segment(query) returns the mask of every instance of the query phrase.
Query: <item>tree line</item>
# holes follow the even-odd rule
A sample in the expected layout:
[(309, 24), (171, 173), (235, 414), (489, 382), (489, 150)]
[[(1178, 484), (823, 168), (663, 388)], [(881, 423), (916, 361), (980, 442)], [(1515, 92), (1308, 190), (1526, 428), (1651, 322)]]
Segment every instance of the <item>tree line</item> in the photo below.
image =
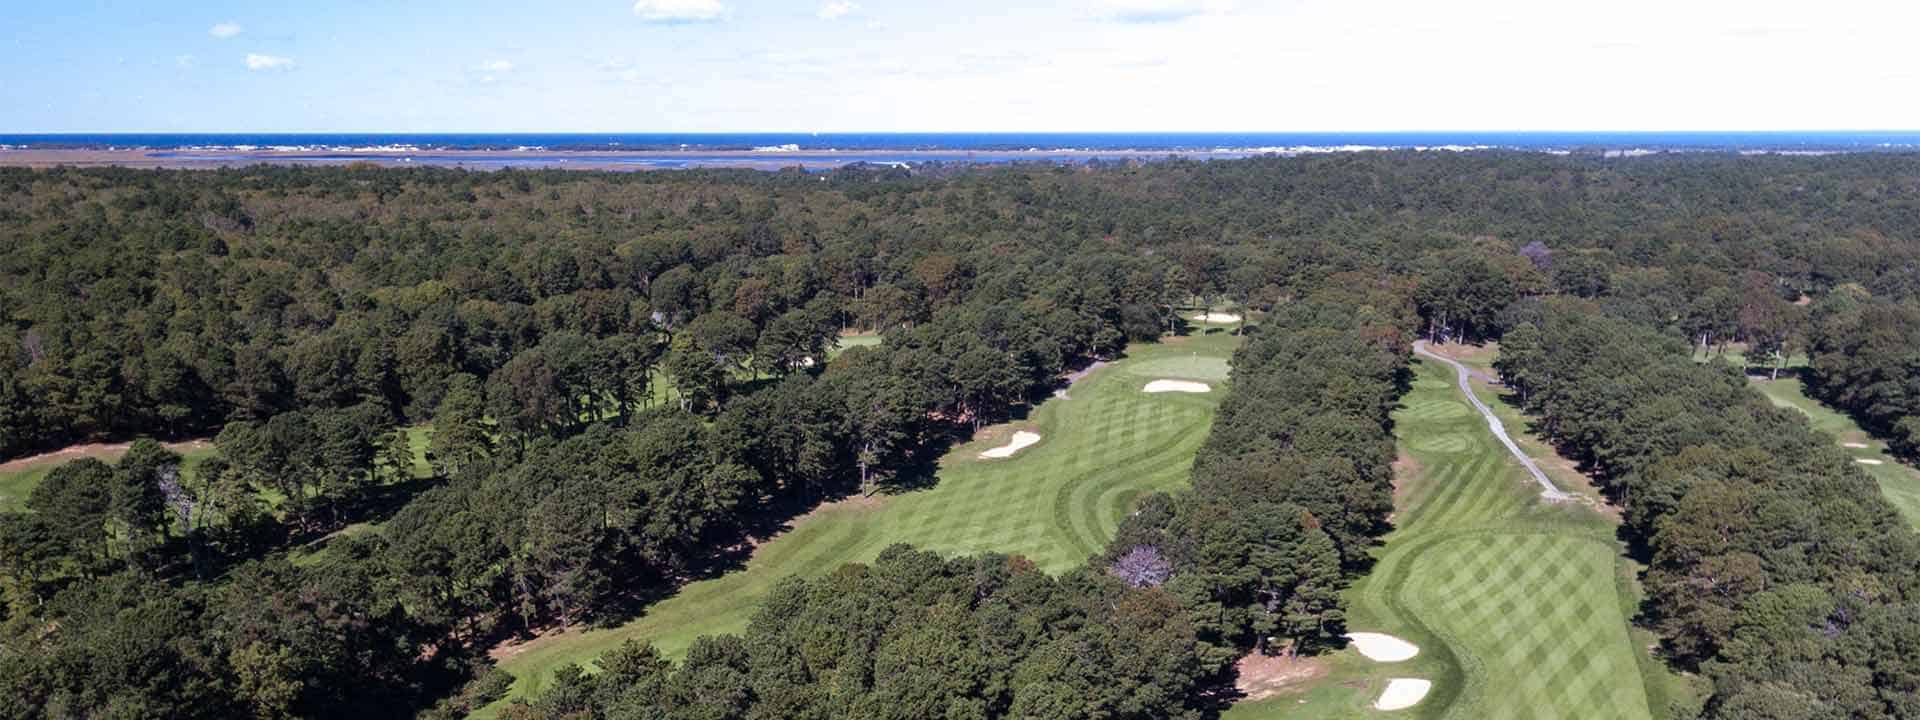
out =
[[(1468, 339), (1496, 336), (1514, 323), (1498, 314), (1511, 300), (1545, 290), (1584, 297), (1629, 296), (1666, 320), (1679, 315), (1701, 344), (1795, 338), (1793, 312), (1759, 300), (1774, 294), (1790, 303), (1855, 281), (1877, 298), (1915, 297), (1914, 202), (1888, 179), (1912, 173), (1920, 158), (1881, 154), (1804, 158), (1665, 157), (1626, 162), (1520, 153), (1370, 153), (1327, 157), (1089, 167), (1025, 166), (919, 175), (852, 167), (821, 175), (714, 170), (666, 174), (266, 167), (206, 172), (0, 168), (0, 392), (0, 456), (99, 438), (211, 436), (228, 422), (374, 397), (403, 425), (430, 418), (455, 373), (485, 379), (549, 333), (634, 337), (595, 352), (643, 353), (637, 360), (694, 362), (671, 375), (698, 402), (724, 385), (696, 354), (671, 355), (646, 336), (711, 315), (681, 342), (716, 355), (718, 365), (767, 373), (804, 359), (828, 328), (911, 326), (985, 282), (990, 257), (1109, 274), (1125, 335), (1142, 339), (1173, 325), (1170, 305), (1196, 298), (1265, 306), (1340, 272), (1368, 267), (1419, 277), (1422, 320)], [(597, 403), (645, 402), (634, 379), (599, 378)]]
[(1865, 429), (1888, 440), (1890, 452), (1910, 462), (1920, 461), (1920, 306), (1913, 301), (1874, 297), (1863, 287), (1849, 284), (1812, 305), (1812, 337), (1809, 349), (1810, 366), (1804, 379), (1811, 394), (1855, 417)]

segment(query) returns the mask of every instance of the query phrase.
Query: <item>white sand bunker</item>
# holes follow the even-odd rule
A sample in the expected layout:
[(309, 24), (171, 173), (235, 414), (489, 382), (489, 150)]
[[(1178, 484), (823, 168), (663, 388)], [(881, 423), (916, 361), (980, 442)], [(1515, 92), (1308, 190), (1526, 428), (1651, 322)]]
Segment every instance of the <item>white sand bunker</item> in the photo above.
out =
[(1881, 465), (1885, 463), (1882, 460), (1865, 458), (1860, 458), (1855, 461), (1860, 464), (1869, 465)]
[(1196, 321), (1204, 323), (1221, 324), (1228, 324), (1240, 322), (1242, 318), (1240, 314), (1226, 313), (1207, 312), (1191, 316), (1190, 319)]
[(1004, 458), (1012, 456), (1019, 451), (1040, 441), (1042, 436), (1036, 433), (1025, 431), (1017, 431), (1011, 438), (1007, 444), (981, 452), (979, 457), (986, 458)]
[(1431, 689), (1432, 682), (1426, 679), (1406, 678), (1392, 678), (1380, 697), (1373, 706), (1380, 710), (1397, 710), (1411, 707), (1419, 703)]
[(1841, 446), (1852, 449), (1866, 449), (1870, 447), (1868, 444), (1855, 442), (1844, 442)]
[(1393, 636), (1377, 633), (1358, 632), (1345, 635), (1361, 654), (1371, 660), (1378, 662), (1398, 662), (1414, 658), (1419, 652), (1418, 647), (1408, 642)]
[(1210, 386), (1203, 383), (1189, 381), (1160, 379), (1149, 382), (1142, 390), (1147, 393), (1177, 392), (1194, 393), (1205, 393), (1210, 392)]

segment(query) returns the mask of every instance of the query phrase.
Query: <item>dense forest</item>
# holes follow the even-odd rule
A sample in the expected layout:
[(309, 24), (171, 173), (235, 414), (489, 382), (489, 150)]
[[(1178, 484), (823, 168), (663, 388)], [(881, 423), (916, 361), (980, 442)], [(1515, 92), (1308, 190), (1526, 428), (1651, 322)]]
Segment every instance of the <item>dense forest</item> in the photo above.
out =
[[(1913, 453), (1920, 393), (1920, 158), (1882, 154), (1814, 158), (1660, 157), (1626, 160), (1501, 153), (1373, 153), (1221, 162), (1015, 166), (932, 173), (852, 167), (827, 173), (720, 171), (625, 174), (271, 167), (203, 172), (0, 170), (0, 458), (94, 440), (212, 437), (218, 453), (194, 467), (147, 439), (114, 464), (82, 459), (57, 468), (0, 522), (0, 715), (11, 717), (457, 717), (503, 689), (484, 652), (506, 637), (629, 616), (683, 584), (737, 566), (754, 537), (826, 499), (925, 484), (946, 446), (1045, 397), (1070, 369), (1185, 329), (1180, 308), (1227, 303), (1268, 313), (1235, 358), (1233, 382), (1186, 492), (1145, 498), (1103, 554), (1056, 578), (1011, 557), (944, 558), (902, 547), (830, 577), (784, 585), (744, 634), (706, 639), (674, 666), (641, 644), (625, 648), (514, 711), (526, 717), (1203, 717), (1217, 709), (1239, 652), (1319, 652), (1344, 632), (1338, 589), (1361, 572), (1392, 508), (1390, 424), (1412, 337), (1504, 338), (1503, 375), (1612, 491), (1651, 567), (1647, 616), (1680, 662), (1715, 678), (1714, 717), (1905, 717), (1920, 712), (1900, 649), (1917, 641), (1915, 541), (1863, 478), (1798, 422), (1747, 392), (1740, 374), (1692, 364), (1688, 349), (1744, 343), (1757, 366), (1810, 354), (1809, 387)], [(881, 332), (883, 344), (827, 355), (846, 329)], [(431, 473), (416, 473), (407, 429), (422, 426)], [(295, 565), (288, 550), (323, 538), (325, 557)], [(379, 531), (334, 534), (374, 519)]]

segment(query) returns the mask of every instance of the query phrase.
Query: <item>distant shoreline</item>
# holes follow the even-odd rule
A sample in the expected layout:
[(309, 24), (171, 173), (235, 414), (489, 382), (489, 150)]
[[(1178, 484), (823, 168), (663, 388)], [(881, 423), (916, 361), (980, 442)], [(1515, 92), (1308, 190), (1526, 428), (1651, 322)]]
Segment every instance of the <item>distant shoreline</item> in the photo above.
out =
[(550, 150), (542, 148), (492, 149), (351, 148), (345, 149), (307, 148), (280, 149), (249, 147), (142, 148), (67, 148), (25, 147), (0, 144), (0, 166), (41, 168), (66, 167), (116, 167), (158, 169), (215, 169), (268, 165), (291, 166), (337, 166), (369, 164), (387, 167), (439, 167), (477, 170), (550, 169), (634, 171), (705, 168), (789, 169), (824, 170), (856, 164), (903, 167), (937, 163), (964, 164), (1130, 162), (1168, 159), (1219, 160), (1266, 156), (1291, 156), (1362, 152), (1413, 151), (1436, 152), (1525, 152), (1615, 158), (1669, 153), (1710, 154), (1820, 155), (1871, 152), (1912, 152), (1920, 149), (1907, 147), (1816, 150), (1785, 148), (1625, 148), (1574, 151), (1548, 148), (1476, 146), (1407, 147), (1385, 146), (1319, 146), (1198, 149), (1038, 149), (1016, 150), (943, 149), (885, 149), (851, 150), (772, 148), (753, 150)]
[(514, 151), (455, 149), (411, 150), (305, 150), (169, 149), (0, 148), (0, 166), (51, 167), (120, 167), (166, 169), (208, 169), (271, 165), (341, 166), (362, 163), (395, 167), (424, 166), (495, 170), (509, 168), (523, 169), (640, 170), (731, 167), (770, 170), (789, 168), (827, 169), (860, 163), (902, 167), (926, 163), (1002, 163), (1028, 161), (1066, 162), (1152, 160), (1175, 156), (1202, 159), (1245, 158), (1258, 153), (1242, 151), (1151, 151), (1059, 150), (1033, 151), (903, 150), (842, 151), (828, 150), (703, 150), (697, 151), (641, 150), (618, 151), (554, 150)]

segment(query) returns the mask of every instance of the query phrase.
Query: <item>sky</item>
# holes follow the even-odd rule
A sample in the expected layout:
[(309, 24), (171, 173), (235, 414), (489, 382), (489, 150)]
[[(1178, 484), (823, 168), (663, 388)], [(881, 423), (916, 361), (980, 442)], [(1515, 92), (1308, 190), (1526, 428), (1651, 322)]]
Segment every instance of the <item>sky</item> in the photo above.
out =
[(166, 1), (23, 0), (5, 9), (0, 35), (0, 132), (597, 132), (1659, 130), (1920, 129), (1920, 65), (1911, 49), (1920, 3), (1880, 0), (1071, 0), (1056, 4), (991, 0), (934, 3), (879, 0), (400, 0)]

